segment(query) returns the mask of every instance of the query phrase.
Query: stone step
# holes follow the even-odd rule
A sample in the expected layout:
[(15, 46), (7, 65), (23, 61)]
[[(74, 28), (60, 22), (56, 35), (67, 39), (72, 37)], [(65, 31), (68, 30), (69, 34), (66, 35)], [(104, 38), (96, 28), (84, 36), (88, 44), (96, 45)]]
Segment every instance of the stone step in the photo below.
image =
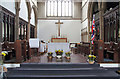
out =
[(6, 76), (5, 78), (10, 79), (119, 79), (118, 74), (115, 73), (115, 72), (108, 69), (102, 68), (100, 68), (99, 64), (95, 64), (91, 65), (86, 63), (82, 64), (41, 64), (29, 63), (31, 64), (27, 63), (23, 63), (20, 68), (8, 69), (8, 73), (7, 71)]
[(8, 71), (15, 71), (16, 70), (21, 71), (19, 70), (24, 71), (27, 70), (25, 71), (34, 70), (38, 70), (36, 71), (41, 70), (106, 70), (108, 69), (100, 68), (17, 68), (13, 69), (8, 69)]
[(99, 75), (101, 76), (93, 75), (66, 75), (68, 76), (64, 75), (61, 75), (57, 76), (59, 75), (53, 76), (55, 75), (51, 76), (48, 76), (44, 75), (46, 76), (42, 75), (23, 75), (25, 76), (21, 75), (12, 75), (8, 77), (5, 78), (10, 79), (120, 79), (116, 76), (112, 77), (114, 76), (105, 76)]
[[(108, 75), (109, 71), (105, 70), (21, 70), (17, 71), (19, 70), (13, 70), (15, 71), (10, 71), (9, 70), (8, 75), (87, 75), (85, 74), (90, 75), (98, 74), (101, 75), (102, 74), (103, 75), (107, 73)], [(110, 73), (111, 73), (111, 72), (110, 71)]]
[(91, 68), (100, 67), (100, 65), (98, 64), (86, 64), (88, 63), (80, 64), (70, 64), (72, 63), (68, 64), (61, 64), (55, 63), (57, 64), (50, 64), (52, 63), (48, 64), (41, 64), (37, 63), (39, 64), (33, 63), (25, 63), (21, 64), (21, 67), (24, 68)]
[(77, 71), (74, 71), (70, 72), (72, 71), (67, 72), (69, 71), (63, 71), (65, 72), (61, 71), (53, 72), (55, 71), (49, 72), (45, 72), (45, 71), (41, 73), (39, 72), (31, 72), (33, 73), (29, 72), (30, 73), (26, 72), (20, 72), (16, 71), (16, 73), (11, 73), (7, 74), (7, 79), (118, 79), (118, 77), (115, 72), (105, 71), (107, 72), (102, 71), (98, 71), (94, 72), (93, 71), (89, 72), (90, 71), (86, 72), (88, 71), (81, 71), (83, 72), (79, 71), (81, 72)]

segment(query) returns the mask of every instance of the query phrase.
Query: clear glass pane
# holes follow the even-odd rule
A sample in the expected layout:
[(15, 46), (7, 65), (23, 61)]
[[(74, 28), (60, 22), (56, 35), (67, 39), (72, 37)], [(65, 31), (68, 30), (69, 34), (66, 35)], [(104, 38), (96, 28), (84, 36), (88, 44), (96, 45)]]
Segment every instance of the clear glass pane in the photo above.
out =
[(72, 8), (71, 7), (72, 3), (71, 5), (71, 1), (69, 1), (69, 16), (73, 15), (71, 13)]
[(51, 10), (51, 16), (53, 16), (53, 10), (54, 4), (53, 6), (53, 1), (51, 1), (51, 7), (50, 12)]
[(57, 16), (57, 1), (54, 1), (54, 16)]
[(2, 22), (2, 39), (4, 42), (4, 28), (5, 30), (4, 26), (4, 22)]
[(6, 26), (6, 39), (7, 37), (7, 33), (8, 35), (7, 30), (7, 23)]
[(58, 1), (58, 16), (61, 16), (61, 1)]
[(66, 1), (66, 16), (68, 16), (68, 9), (69, 11), (68, 6), (68, 1)]
[(47, 16), (50, 16), (50, 9), (51, 11), (50, 6), (50, 1), (48, 1), (47, 6)]
[(12, 34), (12, 30), (11, 32), (12, 28), (11, 30), (11, 25), (9, 24), (9, 42), (10, 40), (11, 35), (10, 34)]
[(62, 16), (65, 16), (65, 11), (64, 7), (65, 5), (64, 0), (62, 3)]

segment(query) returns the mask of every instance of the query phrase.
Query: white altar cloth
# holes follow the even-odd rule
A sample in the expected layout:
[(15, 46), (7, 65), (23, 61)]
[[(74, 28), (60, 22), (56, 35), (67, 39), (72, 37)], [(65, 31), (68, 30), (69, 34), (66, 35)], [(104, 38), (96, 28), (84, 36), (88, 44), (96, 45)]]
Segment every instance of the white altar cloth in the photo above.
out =
[(40, 52), (45, 52), (46, 48), (46, 44), (44, 43), (40, 43), (39, 53)]
[(65, 56), (65, 53), (70, 51), (69, 43), (48, 43), (48, 52), (53, 52), (53, 57), (57, 56), (56, 55), (55, 50), (60, 50), (58, 49), (63, 50), (63, 56)]

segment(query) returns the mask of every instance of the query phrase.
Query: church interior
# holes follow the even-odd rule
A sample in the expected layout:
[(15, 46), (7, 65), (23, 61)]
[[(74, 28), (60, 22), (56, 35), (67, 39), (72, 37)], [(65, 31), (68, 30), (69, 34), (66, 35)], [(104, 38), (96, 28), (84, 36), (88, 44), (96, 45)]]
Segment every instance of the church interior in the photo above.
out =
[(120, 79), (120, 19), (120, 0), (0, 0), (0, 58), (0, 74), (1, 79)]

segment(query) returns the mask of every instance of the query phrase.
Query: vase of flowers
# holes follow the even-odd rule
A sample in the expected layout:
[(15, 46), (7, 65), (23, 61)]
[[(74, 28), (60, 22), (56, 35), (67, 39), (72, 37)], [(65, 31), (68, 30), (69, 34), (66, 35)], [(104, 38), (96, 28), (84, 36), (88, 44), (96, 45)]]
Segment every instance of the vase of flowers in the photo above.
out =
[(70, 57), (71, 53), (69, 52), (67, 52), (65, 53), (66, 57)]
[(57, 50), (55, 51), (56, 53), (56, 61), (61, 60), (59, 61), (64, 61), (62, 60), (63, 50)]
[(7, 68), (4, 67), (3, 64), (5, 56), (9, 53), (6, 51), (2, 51), (2, 53), (0, 53), (0, 56), (2, 56), (0, 69), (1, 71), (1, 77), (0, 78), (2, 79), (3, 77), (3, 71), (6, 72), (7, 72)]
[(53, 54), (54, 53), (50, 52), (49, 51), (48, 56), (52, 56)]
[(61, 55), (62, 57), (63, 51), (64, 50), (56, 50), (55, 53), (56, 51), (56, 55)]
[(70, 52), (67, 52), (65, 53), (66, 57), (66, 61), (70, 62), (71, 56), (70, 58), (71, 53)]
[(53, 55), (52, 57), (53, 53), (51, 52), (49, 52), (48, 55), (48, 61), (52, 61)]
[(95, 62), (96, 56), (95, 55), (91, 55), (91, 53), (88, 57), (88, 60), (89, 64), (94, 64)]

